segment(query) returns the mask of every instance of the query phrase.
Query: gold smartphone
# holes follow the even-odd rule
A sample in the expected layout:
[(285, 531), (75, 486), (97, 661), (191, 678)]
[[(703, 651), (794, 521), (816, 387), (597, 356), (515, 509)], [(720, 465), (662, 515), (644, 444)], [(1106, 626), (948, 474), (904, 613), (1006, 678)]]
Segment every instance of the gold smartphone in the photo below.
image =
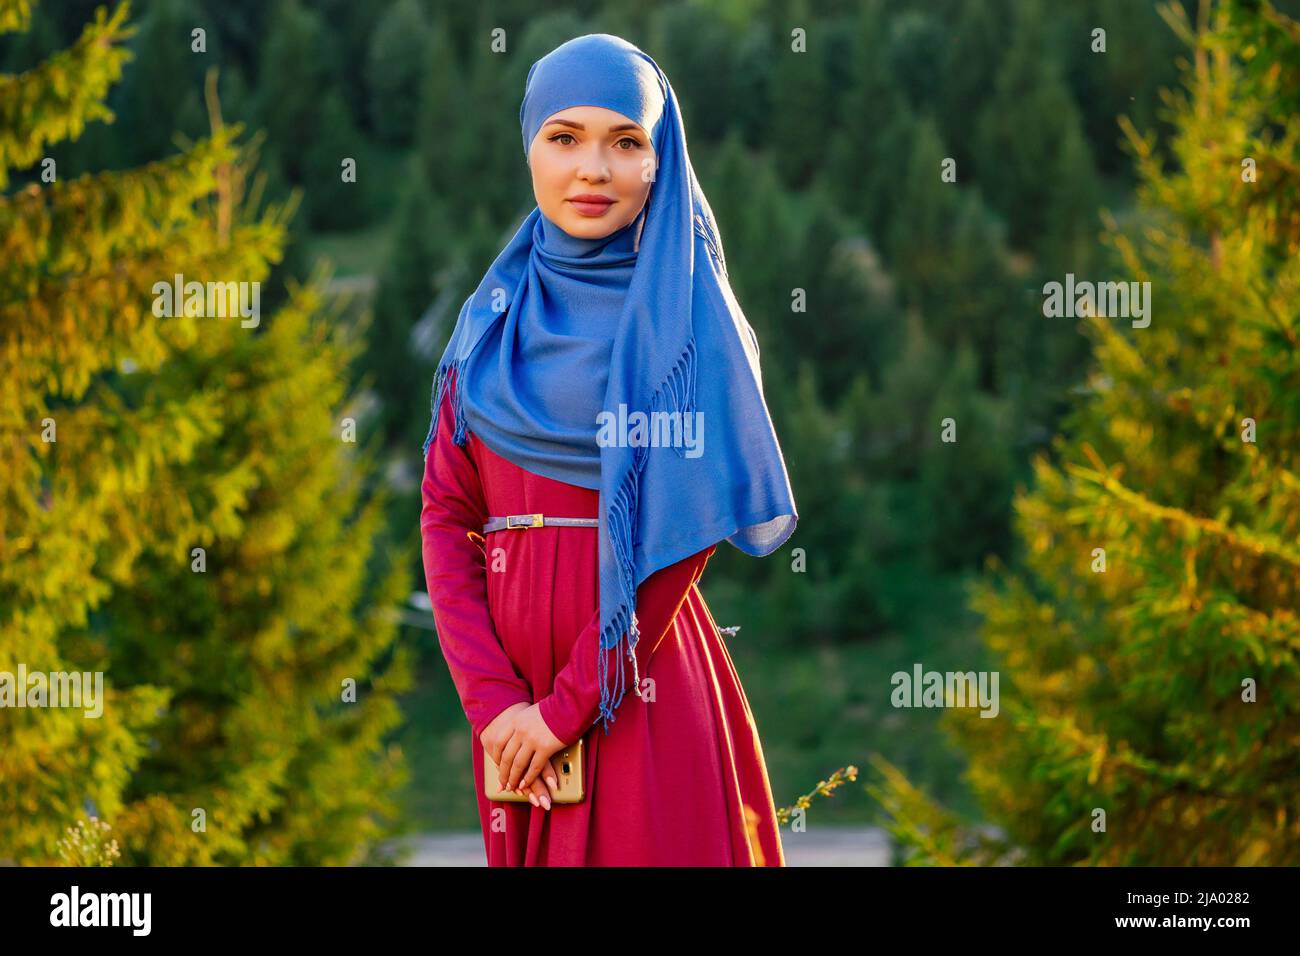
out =
[[(557, 791), (551, 798), (553, 804), (580, 802), (584, 796), (583, 738), (580, 738), (576, 743), (557, 752), (551, 758), (552, 764), (557, 770)], [(507, 802), (528, 802), (527, 796), (513, 791), (504, 790), (500, 787), (498, 766), (484, 747), (484, 783), (485, 793), (489, 800)]]

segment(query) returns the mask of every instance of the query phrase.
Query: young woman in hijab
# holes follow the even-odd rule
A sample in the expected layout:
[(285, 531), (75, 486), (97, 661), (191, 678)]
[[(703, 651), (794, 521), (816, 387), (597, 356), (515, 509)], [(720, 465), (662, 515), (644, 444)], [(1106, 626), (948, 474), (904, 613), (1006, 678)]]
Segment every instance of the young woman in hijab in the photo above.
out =
[[(471, 729), (475, 785), (489, 865), (784, 865), (772, 794), (753, 715), (725, 644), (696, 583), (722, 540), (755, 557), (770, 554), (789, 538), (798, 519), (787, 473), (762, 391), (757, 340), (730, 289), (716, 223), (691, 166), (675, 94), (654, 59), (620, 37), (593, 33), (568, 41), (531, 65), (519, 116), (537, 204), (465, 303), (435, 376), (422, 493), (422, 553), (439, 641)], [(553, 754), (583, 739), (585, 796), (577, 803), (555, 803)], [(485, 750), (497, 764), (502, 785), (528, 795), (529, 802), (493, 801), (484, 793)], [(654, 423), (676, 416), (681, 432), (658, 432)]]

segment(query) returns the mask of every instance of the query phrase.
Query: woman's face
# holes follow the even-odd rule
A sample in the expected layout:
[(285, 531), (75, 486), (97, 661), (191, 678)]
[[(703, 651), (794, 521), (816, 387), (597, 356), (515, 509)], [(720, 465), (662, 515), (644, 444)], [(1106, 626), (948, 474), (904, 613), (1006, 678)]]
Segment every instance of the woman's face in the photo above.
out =
[[(624, 115), (602, 107), (580, 105), (556, 112), (543, 123), (531, 143), (528, 158), (536, 200), (542, 214), (575, 238), (603, 238), (633, 221), (644, 206), (654, 179), (657, 160), (647, 131)], [(583, 202), (587, 199), (602, 199), (608, 202)]]

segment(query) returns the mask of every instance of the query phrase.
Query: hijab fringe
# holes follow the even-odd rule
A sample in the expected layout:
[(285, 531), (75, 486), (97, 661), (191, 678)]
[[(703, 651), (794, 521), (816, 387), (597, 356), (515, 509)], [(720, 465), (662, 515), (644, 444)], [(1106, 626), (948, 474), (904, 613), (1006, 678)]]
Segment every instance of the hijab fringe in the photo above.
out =
[(452, 391), (452, 399), (455, 428), (452, 441), (458, 445), (464, 445), (466, 438), (466, 423), (462, 398), (462, 389), (459, 385), (463, 377), (461, 374), (464, 364), (463, 360), (452, 360), (441, 364), (435, 373), (431, 401), (431, 425), (422, 449), (422, 454), (426, 459), (429, 446), (436, 437), (442, 393), (446, 389), (450, 372), (454, 372), (457, 385)]
[[(622, 478), (607, 515), (610, 542), (618, 564), (622, 596), (617, 610), (601, 635), (598, 648), (598, 672), (602, 690), (599, 719), (603, 720), (606, 735), (625, 694), (623, 666), (617, 667), (612, 689), (608, 668), (607, 651), (613, 649), (623, 650), (633, 665), (633, 691), (640, 697), (638, 662), (634, 651), (640, 636), (639, 624), (635, 613), (636, 585), (631, 532), (636, 523), (640, 478), (648, 456), (648, 444), (639, 444), (633, 450), (633, 465)], [(692, 334), (684, 351), (653, 395), (651, 403), (652, 412), (663, 411), (675, 412), (685, 416), (693, 411), (695, 403), (695, 376), (696, 354), (695, 340)], [(685, 448), (678, 444), (673, 446), (680, 458), (685, 455)]]

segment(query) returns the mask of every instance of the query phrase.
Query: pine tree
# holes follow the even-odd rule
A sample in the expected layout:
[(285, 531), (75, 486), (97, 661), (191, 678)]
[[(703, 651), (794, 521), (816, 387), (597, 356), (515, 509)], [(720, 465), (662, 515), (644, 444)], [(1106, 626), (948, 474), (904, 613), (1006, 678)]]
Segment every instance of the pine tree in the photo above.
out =
[(789, 234), (796, 226), (790, 202), (781, 187), (771, 156), (747, 150), (733, 131), (713, 154), (701, 158), (698, 175), (714, 212), (727, 256), (732, 286), (764, 349), (783, 355), (802, 355), (799, 325), (792, 320), (792, 288), (801, 284), (791, 279), (802, 272), (790, 264), (797, 251), (769, 240), (773, 234)]
[[(376, 188), (370, 149), (355, 127), (345, 99), (337, 89), (330, 89), (322, 98), (320, 115), (321, 133), (314, 141), (306, 145), (303, 165), (305, 198), (311, 227), (321, 230), (347, 230), (363, 227), (374, 210), (373, 196)], [(344, 179), (344, 159), (355, 161), (355, 178)]]
[[(772, 120), (769, 137), (778, 172), (787, 187), (797, 189), (808, 185), (823, 158), (825, 129), (819, 117), (829, 95), (820, 46), (825, 38), (818, 23), (808, 13), (801, 0), (796, 0), (795, 9), (791, 11), (791, 26), (775, 49), (778, 55), (772, 82)], [(804, 31), (798, 40), (791, 34), (795, 28)]]
[(162, 157), (173, 152), (172, 138), (178, 131), (191, 136), (199, 136), (208, 127), (201, 100), (203, 63), (210, 55), (220, 63), (215, 34), (209, 38), (209, 53), (203, 56), (191, 50), (191, 29), (204, 22), (193, 0), (154, 0), (142, 20), (133, 46), (134, 62), (121, 83), (122, 106), (118, 112), (121, 126), (132, 131), (125, 143), (127, 165), (139, 165)]
[[(1081, 188), (1081, 178), (1067, 184), (1056, 181), (1061, 150), (1072, 128), (1077, 132), (1081, 118), (1055, 60), (1043, 53), (1049, 33), (1041, 0), (1019, 0), (1012, 43), (999, 69), (992, 94), (977, 119), (975, 150), (976, 168), (974, 177), (990, 204), (1007, 218), (1009, 242), (1016, 248), (1029, 248), (1045, 231), (1045, 210), (1050, 197), (1059, 190)], [(1075, 169), (1076, 177), (1086, 170)]]
[(917, 491), (919, 501), (920, 539), (933, 568), (941, 571), (976, 565), (987, 552), (999, 553), (1005, 550), (1012, 490), (1011, 485), (1012, 452), (1009, 431), (1011, 420), (1006, 402), (979, 391), (977, 359), (973, 346), (965, 341), (954, 352), (949, 371), (930, 405)]
[(454, 194), (458, 176), (466, 173), (457, 167), (458, 152), (455, 146), (461, 108), (458, 103), (459, 66), (445, 16), (439, 16), (430, 28), (426, 62), (419, 95), (419, 107), (414, 118), (414, 139), (422, 174), (428, 187), (441, 195)]
[(914, 122), (898, 84), (887, 67), (885, 42), (886, 22), (879, 0), (864, 0), (853, 25), (853, 50), (849, 88), (843, 95), (823, 166), (824, 177), (844, 210), (859, 218), (871, 242), (878, 248), (886, 245), (891, 231), (891, 214), (897, 204), (894, 197), (906, 169), (905, 157), (911, 154)]
[(420, 175), (412, 177), (400, 206), (397, 226), (374, 301), (374, 324), (367, 337), (368, 349), (362, 367), (373, 377), (373, 386), (383, 405), (379, 425), (389, 441), (419, 448), (428, 429), (427, 416), (411, 415), (411, 410), (428, 401), (428, 388), (435, 368), (418, 360), (411, 343), (411, 331), (441, 291), (436, 275), (449, 264), (451, 254), (448, 237), (453, 233), (444, 204), (436, 200)]
[(960, 170), (973, 170), (973, 150), (976, 118), (992, 86), (997, 65), (1003, 57), (1006, 47), (1005, 25), (1008, 20), (1005, 0), (984, 0), (977, 3), (962, 3), (942, 63), (941, 95), (936, 107), (942, 121), (942, 137), (950, 147)]
[[(400, 720), (393, 696), (408, 680), (406, 657), (393, 648), (392, 606), (406, 592), (409, 553), (369, 565), (385, 497), (361, 497), (374, 465), (339, 437), (347, 367), (355, 348), (320, 320), (320, 283), (297, 288), (275, 315), (223, 317), (166, 309), (158, 288), (174, 281), (262, 283), (281, 252), (290, 204), (257, 209), (242, 198), (255, 155), (217, 114), (214, 72), (209, 79), (213, 134), (182, 153), (137, 169), (30, 183), (0, 197), (0, 436), (0, 673), (99, 672), (103, 678), (102, 715), (60, 706), (0, 709), (0, 860), (56, 864), (56, 842), (79, 817), (95, 815), (111, 823), (125, 862), (133, 864), (316, 864), (353, 862), (395, 812), (388, 792), (402, 781), (403, 767), (381, 738)], [(73, 47), (20, 76), (0, 76), (0, 181), (39, 162), (47, 144), (77, 138), (88, 119), (110, 119), (102, 98), (124, 67), (127, 5), (101, 9)], [(0, 29), (21, 29), (28, 21), (25, 0), (0, 0)], [(339, 699), (350, 680), (357, 682), (356, 704)]]
[(258, 80), (260, 95), (260, 118), (267, 131), (271, 157), (282, 168), (289, 184), (301, 184), (307, 179), (306, 161), (308, 148), (322, 132), (322, 96), (330, 81), (328, 33), (319, 15), (296, 0), (279, 0), (271, 14), (266, 41), (262, 48)]
[[(776, 425), (780, 433), (793, 487), (800, 489), (799, 512), (814, 519), (799, 525), (798, 538), (767, 563), (745, 562), (743, 556), (719, 553), (718, 579), (743, 588), (749, 594), (761, 593), (773, 618), (764, 622), (764, 631), (802, 642), (817, 640), (825, 642), (859, 640), (881, 630), (885, 623), (879, 567), (876, 560), (889, 520), (885, 487), (853, 469), (854, 424), (839, 408), (821, 402), (814, 363), (801, 360), (788, 386), (789, 397), (772, 407), (786, 410)], [(851, 525), (856, 533), (846, 539), (842, 529)], [(859, 398), (864, 381), (852, 393)], [(767, 392), (769, 376), (765, 371), (764, 387)]]
[[(491, 51), (491, 26), (485, 9), (464, 62), (469, 80), (456, 93), (456, 123), (444, 132), (454, 137), (456, 180), (435, 186), (435, 196), (444, 201), (455, 201), (462, 216), (471, 191), (474, 204), (482, 209), (489, 222), (496, 224), (494, 233), (515, 217), (520, 217), (533, 206), (531, 180), (519, 133), (518, 105), (524, 86), (524, 76), (511, 57)], [(522, 73), (526, 74), (527, 64), (522, 64)]]
[(1295, 865), (1300, 862), (1300, 820), (1295, 811), (1300, 765), (1300, 621), (1300, 373), (1297, 304), (1300, 281), (1300, 137), (1278, 134), (1275, 121), (1300, 109), (1300, 74), (1282, 67), (1300, 61), (1300, 25), (1265, 2), (1205, 2), (1194, 29), (1175, 4), (1163, 8), (1169, 23), (1195, 47), (1184, 95), (1174, 98), (1171, 169), (1155, 152), (1155, 139), (1126, 126), (1141, 178), (1142, 226), (1129, 233), (1111, 223), (1106, 236), (1130, 280), (1151, 282), (1150, 325), (1094, 315), (1085, 321), (1097, 366), (1051, 462), (1041, 456), (1034, 462), (1034, 488), (1016, 500), (1016, 529), (1025, 547), (1024, 569), (999, 568), (974, 595), (988, 649), (1000, 660), (1000, 717), (992, 720), (955, 708), (945, 718), (971, 759), (971, 782), (1004, 838), (976, 846), (957, 837), (954, 823), (895, 778), (879, 791), (913, 860), (1131, 865)]
[(420, 102), (419, 95), (433, 37), (418, 0), (397, 0), (378, 23), (371, 39), (366, 66), (366, 80), (369, 91), (371, 116), (375, 130), (383, 142), (401, 146), (410, 144)]
[(741, 98), (736, 84), (739, 78), (735, 67), (738, 50), (735, 33), (723, 18), (721, 11), (710, 5), (674, 3), (655, 10), (650, 45), (644, 48), (656, 50), (655, 59), (673, 82), (686, 128), (690, 131), (690, 146), (693, 152), (700, 143), (719, 139), (732, 124), (731, 111)]
[(928, 286), (946, 265), (950, 224), (959, 203), (958, 185), (942, 178), (942, 164), (948, 154), (931, 116), (924, 114), (917, 123), (910, 156), (900, 164), (900, 182), (897, 187), (895, 201), (896, 216), (891, 217), (891, 231), (886, 248), (906, 299), (919, 304), (923, 301)]
[(942, 74), (935, 66), (942, 63), (947, 29), (930, 9), (908, 8), (899, 11), (890, 19), (886, 67), (899, 80), (911, 108), (918, 112), (932, 112), (945, 93), (940, 85)]

